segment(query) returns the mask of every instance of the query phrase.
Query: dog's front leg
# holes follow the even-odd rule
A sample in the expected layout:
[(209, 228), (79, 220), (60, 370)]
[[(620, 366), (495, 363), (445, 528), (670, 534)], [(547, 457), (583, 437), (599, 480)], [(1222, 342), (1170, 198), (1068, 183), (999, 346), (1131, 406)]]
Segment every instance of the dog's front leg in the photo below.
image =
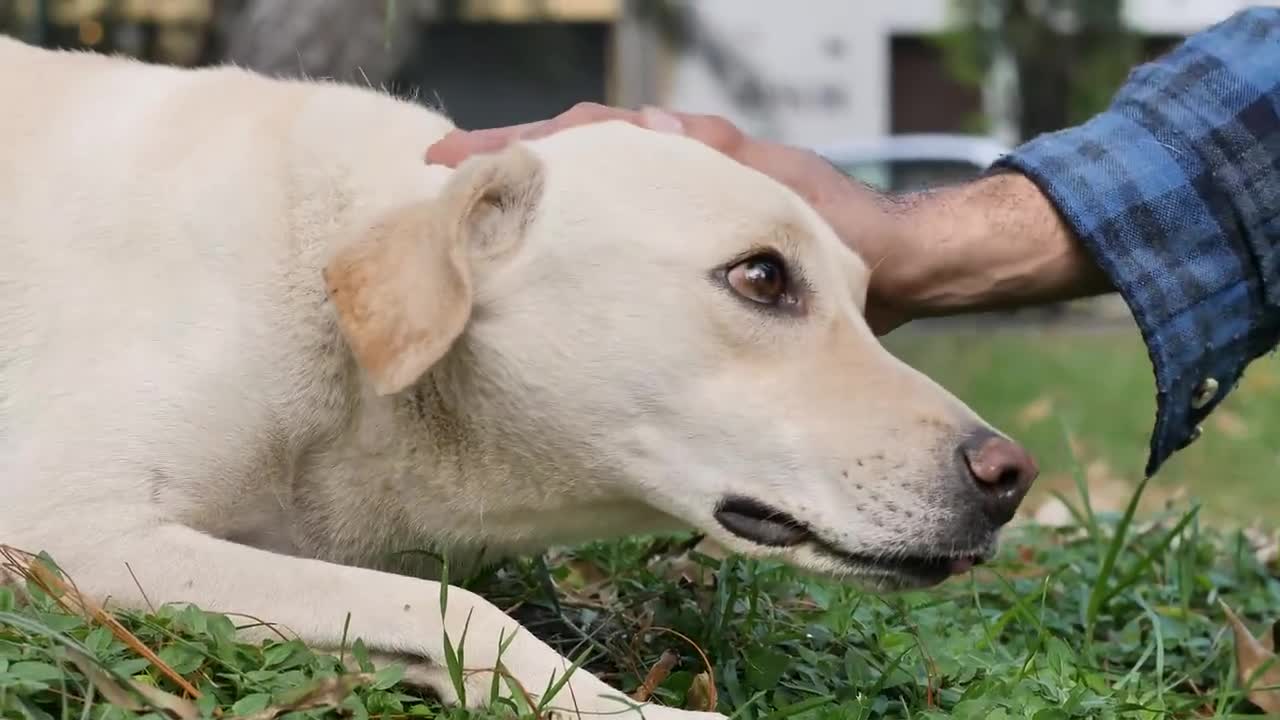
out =
[[(415, 667), (414, 679), (431, 687), (447, 700), (458, 699), (446, 668), (445, 633), (464, 658), (466, 705), (483, 707), (490, 699), (492, 671), (500, 666), (534, 698), (559, 717), (678, 718), (723, 718), (719, 714), (690, 712), (651, 705), (636, 707), (620, 693), (585, 671), (576, 669), (553, 698), (539, 697), (569, 670), (571, 663), (483, 598), (463, 589), (449, 586), (443, 613), (439, 583), (377, 571), (276, 554), (214, 538), (181, 525), (167, 524), (114, 533), (100, 545), (59, 548), (55, 540), (47, 550), (82, 591), (102, 601), (108, 595), (114, 604), (143, 609), (148, 598), (152, 603), (189, 602), (209, 611), (246, 613), (286, 628), (315, 648), (336, 651), (343, 640), (344, 624), (350, 613), (349, 639), (360, 637), (371, 650), (423, 659), (426, 665)], [(503, 697), (513, 695), (505, 682), (498, 683)]]

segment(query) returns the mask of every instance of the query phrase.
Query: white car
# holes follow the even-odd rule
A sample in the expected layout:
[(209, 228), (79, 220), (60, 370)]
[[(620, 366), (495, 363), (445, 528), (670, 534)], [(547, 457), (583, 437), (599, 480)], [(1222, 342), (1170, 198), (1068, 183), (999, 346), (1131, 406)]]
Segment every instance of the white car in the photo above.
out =
[(901, 134), (845, 142), (811, 148), (843, 172), (882, 191), (901, 192), (966, 180), (978, 175), (1009, 150), (1004, 144), (985, 136), (949, 134)]

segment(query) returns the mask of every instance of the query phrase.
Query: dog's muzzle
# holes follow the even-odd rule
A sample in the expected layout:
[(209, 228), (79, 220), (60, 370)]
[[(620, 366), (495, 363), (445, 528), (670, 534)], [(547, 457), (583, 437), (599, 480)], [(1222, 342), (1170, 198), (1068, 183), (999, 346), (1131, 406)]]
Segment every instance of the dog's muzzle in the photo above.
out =
[(949, 552), (945, 554), (925, 552), (884, 555), (848, 551), (822, 538), (806, 523), (785, 512), (753, 498), (731, 495), (720, 501), (713, 516), (730, 533), (758, 545), (769, 548), (785, 548), (806, 545), (821, 554), (837, 561), (859, 574), (884, 575), (908, 578), (913, 586), (938, 584), (952, 575), (964, 573), (990, 558), (994, 545), (968, 551)]

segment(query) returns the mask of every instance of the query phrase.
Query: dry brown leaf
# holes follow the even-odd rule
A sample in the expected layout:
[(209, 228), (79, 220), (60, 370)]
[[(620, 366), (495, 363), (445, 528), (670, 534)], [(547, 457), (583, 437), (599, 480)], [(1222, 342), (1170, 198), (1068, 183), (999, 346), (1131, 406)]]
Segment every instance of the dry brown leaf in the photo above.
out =
[(694, 676), (686, 697), (686, 709), (695, 711), (710, 712), (715, 710), (717, 703), (717, 691), (710, 675), (705, 671)]
[(375, 678), (373, 673), (357, 673), (322, 679), (287, 702), (278, 704), (249, 715), (238, 716), (232, 720), (272, 720), (282, 714), (292, 712), (323, 708), (337, 708), (357, 686), (370, 682)]
[[(651, 572), (671, 582), (683, 582), (698, 588), (712, 588), (716, 582), (716, 573), (714, 567), (708, 567), (705, 560), (699, 560), (692, 557), (695, 553), (715, 561), (723, 560), (729, 552), (709, 538), (704, 537), (693, 547), (676, 555), (668, 556), (660, 555), (649, 560), (648, 566)], [(711, 598), (699, 595), (696, 599), (700, 606), (705, 605), (704, 610), (709, 609)]]
[(1273, 531), (1269, 532), (1255, 526), (1244, 528), (1243, 533), (1258, 562), (1265, 567), (1271, 567), (1280, 557), (1280, 533)]
[(683, 640), (691, 646), (699, 656), (705, 669), (702, 673), (695, 675), (690, 688), (686, 697), (686, 709), (695, 709), (695, 707), (707, 707), (712, 710), (717, 702), (717, 692), (715, 688), (713, 665), (701, 647), (687, 636), (670, 628), (656, 626), (648, 629), (652, 632), (669, 634)]
[(102, 669), (91, 659), (75, 649), (68, 647), (66, 651), (70, 660), (98, 690), (108, 702), (134, 712), (144, 711), (149, 708), (169, 711), (174, 716), (182, 720), (196, 720), (201, 716), (194, 703), (153, 686), (137, 682), (127, 677), (123, 681), (147, 702), (143, 704), (121, 684), (117, 679)]
[(1226, 436), (1233, 438), (1242, 438), (1249, 435), (1249, 427), (1247, 423), (1239, 414), (1224, 409), (1220, 409), (1211, 416), (1214, 428)]
[(81, 653), (73, 649), (67, 648), (68, 656), (70, 660), (105, 699), (108, 703), (132, 712), (139, 712), (147, 710), (146, 706), (130, 693), (118, 682)]
[(1069, 526), (1075, 523), (1074, 516), (1066, 504), (1059, 497), (1051, 496), (1042, 503), (1035, 511), (1033, 515), (1034, 522), (1042, 526), (1058, 528)]
[(573, 589), (581, 589), (605, 582), (608, 578), (605, 572), (595, 563), (581, 559), (573, 559), (563, 565), (570, 571), (562, 581)]
[(552, 581), (556, 588), (567, 601), (589, 605), (608, 606), (616, 600), (616, 591), (609, 577), (601, 567), (592, 562), (578, 558), (573, 558), (559, 563), (569, 571), (564, 578)]
[(714, 570), (691, 558), (687, 552), (670, 558), (658, 558), (650, 561), (650, 570), (661, 577), (671, 582), (684, 582), (700, 586), (709, 586), (714, 584), (715, 576)]
[(1242, 389), (1250, 391), (1268, 390), (1275, 387), (1280, 383), (1280, 378), (1272, 371), (1268, 368), (1264, 368), (1251, 372), (1244, 376), (1241, 383)]
[(1224, 601), (1218, 600), (1223, 608), (1234, 635), (1238, 678), (1240, 685), (1248, 688), (1248, 700), (1270, 714), (1280, 715), (1280, 664), (1274, 653), (1274, 640), (1269, 632), (1261, 641), (1253, 635)]
[(114, 617), (81, 594), (72, 581), (66, 582), (40, 561), (37, 555), (8, 545), (0, 544), (0, 557), (4, 558), (7, 570), (37, 585), (44, 592), (54, 599), (65, 609), (101, 623), (118, 639), (150, 662), (152, 666), (168, 677), (192, 697), (199, 699), (202, 695), (195, 687), (163, 660)]
[(649, 671), (640, 687), (632, 695), (632, 699), (638, 702), (644, 702), (648, 700), (656, 689), (664, 682), (676, 665), (679, 659), (676, 653), (668, 649), (664, 651), (660, 658)]
[[(1119, 476), (1105, 460), (1098, 459), (1090, 462), (1085, 466), (1084, 479), (1089, 491), (1089, 503), (1095, 512), (1113, 512), (1122, 510), (1127, 506), (1133, 490), (1132, 485)], [(1032, 513), (1035, 523), (1050, 527), (1065, 527), (1075, 524), (1075, 519), (1067, 505), (1058, 497), (1050, 496)], [(1045, 482), (1038, 483), (1044, 490), (1055, 489), (1069, 497), (1077, 495), (1075, 481), (1070, 475), (1060, 474), (1046, 478)], [(1072, 501), (1078, 505), (1080, 501)]]
[(1167, 492), (1163, 499), (1163, 505), (1166, 510), (1172, 509), (1177, 504), (1187, 499), (1189, 492), (1186, 486), (1178, 486)]
[[(1077, 520), (1068, 507), (1068, 503), (1080, 510), (1083, 506), (1076, 480), (1070, 473), (1046, 474), (1037, 484), (1036, 494), (1019, 510), (1018, 517), (1040, 526), (1056, 528), (1075, 528), (1061, 539), (1067, 541), (1077, 539), (1086, 533), (1086, 529), (1077, 526)], [(1118, 472), (1107, 461), (1099, 459), (1086, 463), (1084, 471), (1084, 480), (1089, 492), (1089, 504), (1094, 512), (1120, 512), (1127, 508), (1134, 490), (1134, 483)], [(1186, 486), (1152, 485), (1147, 487), (1140, 502), (1140, 510), (1172, 509), (1185, 500), (1188, 494)], [(1164, 526), (1172, 525), (1174, 519), (1164, 518), (1135, 525), (1134, 532), (1144, 532), (1157, 525)]]
[(1098, 459), (1089, 463), (1085, 470), (1085, 479), (1089, 489), (1091, 502), (1095, 510), (1117, 511), (1126, 507), (1132, 495), (1133, 486), (1117, 473), (1106, 460)]
[(1021, 427), (1026, 428), (1047, 418), (1052, 414), (1054, 407), (1054, 399), (1050, 396), (1044, 395), (1031, 402), (1020, 410), (1017, 417), (1017, 421)]

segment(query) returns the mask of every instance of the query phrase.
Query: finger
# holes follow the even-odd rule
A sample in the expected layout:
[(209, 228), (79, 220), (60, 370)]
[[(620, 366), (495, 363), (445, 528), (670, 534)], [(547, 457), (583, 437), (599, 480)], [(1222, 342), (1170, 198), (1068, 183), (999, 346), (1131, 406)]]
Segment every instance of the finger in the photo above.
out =
[(644, 120), (641, 112), (592, 103), (583, 102), (576, 105), (569, 110), (547, 121), (520, 134), (520, 139), (538, 139), (572, 127), (613, 120), (619, 120), (642, 126), (644, 126)]
[(654, 131), (673, 134), (685, 134), (684, 124), (677, 115), (653, 106), (645, 106), (641, 111), (641, 120), (644, 126)]
[(544, 137), (571, 127), (610, 120), (622, 120), (643, 126), (642, 113), (589, 102), (580, 102), (556, 117), (546, 120), (497, 128), (469, 131), (454, 131), (428, 149), (425, 160), (430, 164), (439, 164), (455, 167), (471, 155), (496, 151), (517, 140), (530, 140)]
[(726, 154), (734, 154), (744, 145), (745, 135), (736, 125), (721, 116), (705, 114), (681, 113), (674, 113), (683, 127), (684, 134)]
[[(426, 163), (455, 167), (471, 155), (496, 151), (517, 140), (531, 140), (545, 137), (569, 128), (606, 121), (619, 120), (657, 131), (680, 134), (685, 129), (678, 115), (652, 107), (636, 111), (583, 101), (552, 119), (504, 127), (470, 131), (455, 130), (427, 149)], [(736, 132), (736, 128), (717, 118), (706, 116), (711, 121), (703, 121), (704, 133), (712, 142), (724, 145), (724, 130), (712, 122), (718, 120)]]
[(426, 155), (426, 163), (455, 167), (468, 157), (475, 154), (493, 152), (505, 146), (544, 121), (526, 124), (472, 131), (454, 130), (428, 148)]

